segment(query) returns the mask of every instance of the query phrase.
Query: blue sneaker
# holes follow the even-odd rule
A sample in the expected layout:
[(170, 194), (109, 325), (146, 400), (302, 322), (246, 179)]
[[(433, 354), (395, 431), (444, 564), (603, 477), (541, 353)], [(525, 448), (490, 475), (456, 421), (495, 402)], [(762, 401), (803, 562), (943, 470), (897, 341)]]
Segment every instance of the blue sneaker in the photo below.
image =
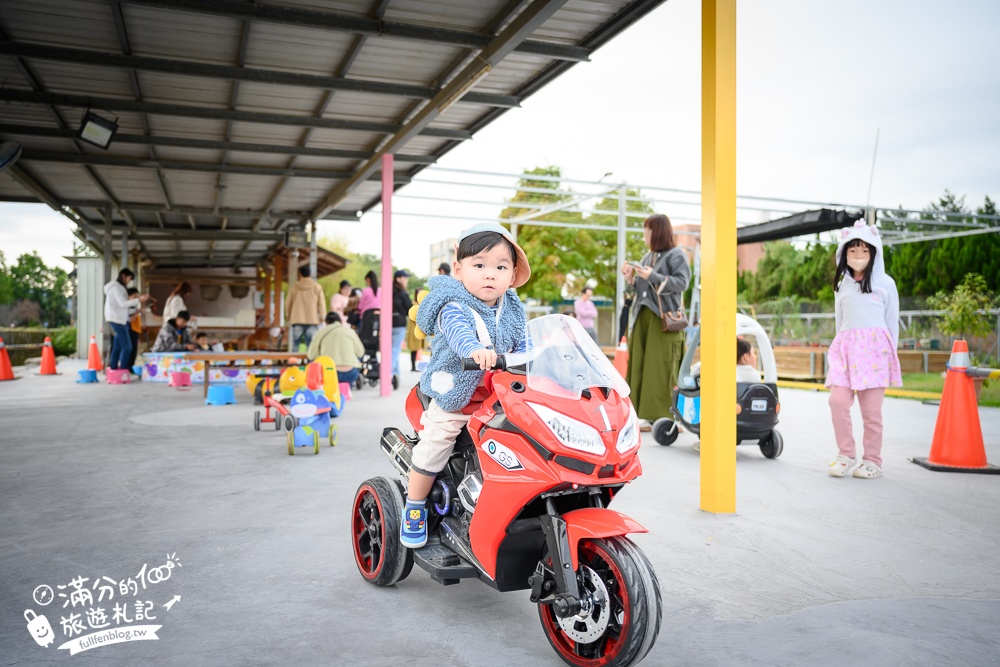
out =
[(427, 542), (427, 510), (425, 501), (415, 502), (407, 499), (403, 512), (400, 530), (400, 541), (404, 547), (415, 549), (425, 546)]

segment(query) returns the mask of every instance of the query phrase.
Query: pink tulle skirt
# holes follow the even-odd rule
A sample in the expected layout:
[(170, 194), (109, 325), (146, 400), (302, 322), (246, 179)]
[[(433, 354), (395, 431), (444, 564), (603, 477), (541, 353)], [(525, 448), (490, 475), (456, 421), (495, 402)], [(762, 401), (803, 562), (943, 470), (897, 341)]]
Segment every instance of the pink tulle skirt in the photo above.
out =
[(856, 391), (875, 388), (897, 387), (902, 386), (901, 371), (897, 354), (888, 331), (880, 328), (845, 329), (837, 334), (827, 353), (827, 372), (825, 385), (847, 387)]

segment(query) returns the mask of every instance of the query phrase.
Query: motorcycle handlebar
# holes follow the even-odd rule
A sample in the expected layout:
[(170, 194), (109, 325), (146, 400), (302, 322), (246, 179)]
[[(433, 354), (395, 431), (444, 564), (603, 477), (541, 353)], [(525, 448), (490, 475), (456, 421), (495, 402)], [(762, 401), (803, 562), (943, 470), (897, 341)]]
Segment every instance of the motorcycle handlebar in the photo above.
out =
[[(478, 362), (477, 362), (471, 358), (462, 358), (463, 366), (463, 371), (469, 371), (482, 370)], [(487, 370), (498, 370), (502, 371), (507, 369), (505, 355), (498, 355), (494, 366)]]

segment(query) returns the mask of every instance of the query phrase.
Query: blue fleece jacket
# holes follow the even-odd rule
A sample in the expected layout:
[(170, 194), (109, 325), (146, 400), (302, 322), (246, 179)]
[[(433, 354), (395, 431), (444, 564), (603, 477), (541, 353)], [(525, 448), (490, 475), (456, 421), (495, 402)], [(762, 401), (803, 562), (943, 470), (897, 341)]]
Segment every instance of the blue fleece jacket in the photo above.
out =
[(526, 334), (526, 317), (524, 308), (513, 289), (508, 289), (501, 298), (497, 312), (467, 291), (460, 281), (449, 276), (434, 276), (428, 282), (429, 292), (421, 302), (417, 314), (417, 325), (428, 335), (434, 335), (431, 350), (431, 361), (421, 377), (420, 386), (424, 393), (434, 399), (441, 409), (451, 412), (458, 412), (468, 404), (484, 373), (480, 371), (463, 371), (461, 359), (455, 351), (451, 349), (444, 335), (437, 335), (438, 317), (442, 308), (449, 303), (458, 303), (467, 315), (471, 327), (475, 328), (475, 321), (470, 312), (474, 310), (482, 317), (492, 340), (495, 351), (500, 354), (515, 350)]

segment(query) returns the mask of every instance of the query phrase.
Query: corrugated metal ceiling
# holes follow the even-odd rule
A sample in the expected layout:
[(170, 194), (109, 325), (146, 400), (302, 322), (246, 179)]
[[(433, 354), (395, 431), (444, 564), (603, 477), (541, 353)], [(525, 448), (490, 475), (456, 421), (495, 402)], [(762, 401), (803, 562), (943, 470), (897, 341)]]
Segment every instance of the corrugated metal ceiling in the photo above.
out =
[[(70, 207), (86, 240), (100, 246), (105, 217), (110, 215), (115, 235), (127, 231), (133, 249), (162, 267), (261, 263), (277, 247), (284, 226), (321, 217), (350, 218), (378, 203), (378, 149), (387, 145), (396, 154), (396, 187), (568, 68), (665, 0), (294, 0), (259, 2), (244, 0), (4, 0), (0, 8), (0, 139), (17, 141), (24, 149), (18, 163), (0, 175), (0, 201), (44, 201), (54, 207)], [(75, 135), (88, 108), (118, 121), (119, 131), (106, 151), (81, 141)], [(456, 90), (475, 76), (478, 61), (490, 62), (494, 69), (455, 105), (444, 104)]]

